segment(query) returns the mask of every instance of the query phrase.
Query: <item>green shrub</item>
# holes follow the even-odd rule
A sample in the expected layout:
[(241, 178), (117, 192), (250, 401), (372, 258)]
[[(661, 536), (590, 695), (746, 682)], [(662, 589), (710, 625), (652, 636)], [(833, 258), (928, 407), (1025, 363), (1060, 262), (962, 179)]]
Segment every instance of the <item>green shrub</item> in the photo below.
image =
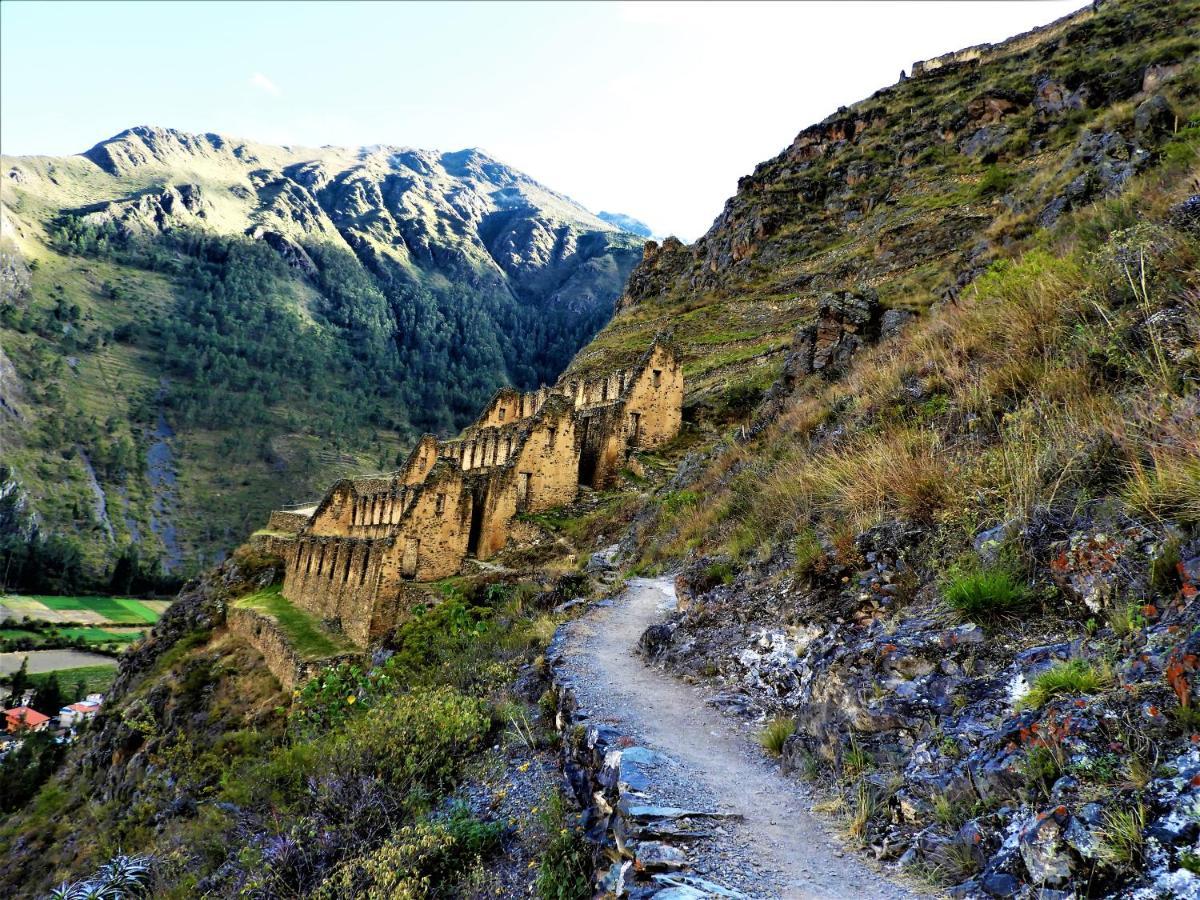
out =
[(466, 809), (458, 807), (445, 822), (425, 822), (399, 828), (390, 839), (371, 852), (354, 857), (339, 865), (313, 895), (322, 900), (365, 898), (415, 900), (436, 896), (454, 896), (452, 888), (475, 863), (499, 850), (502, 830), (499, 825), (475, 820)]
[(945, 601), (950, 607), (970, 619), (984, 619), (1017, 613), (1029, 607), (1032, 599), (1031, 592), (1011, 571), (1002, 567), (996, 566), (971, 570), (954, 569), (949, 572), (942, 586), (942, 594)]
[(1183, 850), (1179, 856), (1179, 863), (1180, 867), (1196, 875), (1200, 875), (1200, 854), (1187, 850)]
[(856, 777), (875, 768), (875, 760), (872, 755), (858, 746), (856, 742), (852, 741), (850, 749), (846, 751), (842, 758), (842, 773), (844, 778), (851, 779)]
[(1140, 805), (1124, 809), (1110, 810), (1105, 814), (1101, 837), (1100, 858), (1110, 866), (1121, 869), (1132, 868), (1138, 865), (1142, 857), (1145, 842), (1143, 832), (1146, 820), (1146, 809)]
[(1029, 692), (1023, 700), (1021, 705), (1029, 707), (1040, 707), (1056, 696), (1095, 693), (1110, 686), (1114, 680), (1111, 670), (1105, 665), (1094, 665), (1085, 659), (1078, 658), (1063, 662), (1057, 663), (1049, 669), (1036, 676)]
[(732, 564), (727, 561), (718, 561), (709, 564), (704, 571), (705, 580), (710, 584), (728, 584), (732, 582), (735, 576)]
[(540, 858), (536, 883), (537, 896), (543, 900), (582, 900), (592, 896), (593, 857), (575, 817), (568, 814), (563, 796), (557, 791), (546, 796), (538, 810), (538, 818), (548, 837), (548, 843)]
[(490, 713), (482, 700), (464, 695), (450, 687), (418, 689), (383, 702), (351, 722), (338, 735), (328, 754), (329, 764), (339, 770), (369, 773), (388, 784), (406, 787), (415, 796), (421, 793), (436, 793), (452, 784), (460, 759), (483, 748), (492, 725)]
[(981, 200), (1005, 193), (1013, 184), (1016, 179), (1015, 173), (992, 164), (986, 169), (982, 178), (976, 188), (976, 196)]
[(797, 535), (794, 543), (795, 563), (795, 570), (802, 575), (806, 575), (818, 567), (825, 555), (824, 549), (815, 530), (810, 527), (803, 530)]
[(1176, 537), (1172, 537), (1165, 542), (1160, 552), (1151, 562), (1149, 575), (1151, 586), (1156, 593), (1167, 595), (1173, 594), (1180, 588), (1180, 581), (1178, 569), (1181, 560), (1180, 551), (1180, 540)]
[(759, 742), (772, 756), (780, 756), (785, 743), (796, 731), (796, 720), (791, 717), (775, 717), (760, 733), (758, 737)]

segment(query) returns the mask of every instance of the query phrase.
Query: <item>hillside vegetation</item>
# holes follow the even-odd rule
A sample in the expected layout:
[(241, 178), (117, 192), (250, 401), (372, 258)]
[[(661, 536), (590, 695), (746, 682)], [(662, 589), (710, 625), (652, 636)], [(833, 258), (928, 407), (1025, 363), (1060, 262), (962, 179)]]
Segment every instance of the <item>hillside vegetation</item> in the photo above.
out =
[(389, 147), (307, 150), (266, 146), (220, 137), (139, 126), (72, 158), (4, 158), (0, 261), (0, 436), (6, 449), (0, 474), (17, 561), (6, 568), (17, 587), (69, 590), (84, 579), (101, 577), (129, 545), (152, 574), (155, 559), (175, 571), (194, 570), (238, 542), (272, 505), (309, 499), (337, 475), (391, 468), (419, 432), (451, 433), (463, 425), (498, 386), (509, 383), (528, 389), (553, 381), (581, 344), (606, 322), (642, 242), (479, 151), (436, 153)]
[[(760, 733), (764, 756), (815, 788), (818, 809), (858, 848), (926, 892), (1017, 898), (1200, 896), (1200, 363), (1200, 3), (1108, 2), (1010, 42), (957, 53), (802, 132), (792, 146), (745, 178), (712, 230), (691, 248), (667, 240), (633, 270), (616, 316), (570, 364), (575, 372), (615, 366), (666, 327), (688, 358), (685, 432), (658, 453), (637, 453), (614, 487), (526, 520), (543, 535), (436, 585), (360, 665), (327, 669), (288, 698), (223, 618), (230, 603), (276, 609), (277, 563), (247, 548), (180, 597), (146, 641), (125, 654), (112, 705), (29, 806), (0, 825), (0, 889), (33, 891), (65, 879), (100, 878), (121, 852), (146, 856), (144, 882), (158, 896), (590, 896), (597, 874), (619, 872), (628, 848), (587, 843), (609, 833), (602, 791), (581, 823), (555, 790), (522, 793), (525, 776), (555, 751), (577, 797), (593, 785), (572, 761), (598, 755), (593, 734), (625, 747), (604, 721), (555, 733), (554, 628), (627, 575), (672, 575), (681, 606), (639, 640), (639, 652)], [(308, 640), (317, 624), (292, 624)]]

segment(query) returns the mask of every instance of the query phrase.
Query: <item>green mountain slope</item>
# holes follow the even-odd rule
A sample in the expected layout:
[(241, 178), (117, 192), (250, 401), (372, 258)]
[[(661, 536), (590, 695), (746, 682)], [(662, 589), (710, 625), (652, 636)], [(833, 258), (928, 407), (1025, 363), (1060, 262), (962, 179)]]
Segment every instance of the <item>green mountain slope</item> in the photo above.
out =
[[(442, 153), (391, 147), (299, 149), (268, 146), (217, 136), (139, 126), (70, 158), (3, 158), (0, 267), (0, 434), (4, 483), (14, 530), (24, 543), (35, 528), (73, 538), (83, 559), (54, 557), (38, 588), (68, 586), (76, 571), (100, 573), (128, 543), (177, 570), (204, 563), (234, 544), (274, 504), (305, 499), (338, 474), (388, 468), (417, 432), (454, 432), (504, 382), (527, 388), (553, 380), (581, 344), (606, 322), (642, 244), (571, 201), (476, 150)], [(17, 573), (40, 567), (25, 558)]]
[(1188, 92), (1194, 83), (1197, 47), (1195, 3), (1112, 4), (1095, 16), (1090, 8), (1030, 33), (993, 46), (973, 48), (913, 67), (915, 74), (802, 130), (789, 147), (745, 176), (708, 233), (691, 246), (671, 239), (648, 246), (645, 261), (632, 275), (618, 316), (571, 364), (578, 371), (596, 371), (634, 357), (656, 331), (672, 328), (684, 354), (693, 398), (720, 396), (729, 385), (768, 386), (789, 351), (795, 325), (811, 321), (824, 295), (837, 291), (870, 289), (887, 308), (919, 312), (956, 295), (1014, 242), (1088, 202), (1115, 195), (1132, 175), (1152, 165), (1165, 142), (1188, 125), (1186, 111), (1162, 106), (1161, 90)]

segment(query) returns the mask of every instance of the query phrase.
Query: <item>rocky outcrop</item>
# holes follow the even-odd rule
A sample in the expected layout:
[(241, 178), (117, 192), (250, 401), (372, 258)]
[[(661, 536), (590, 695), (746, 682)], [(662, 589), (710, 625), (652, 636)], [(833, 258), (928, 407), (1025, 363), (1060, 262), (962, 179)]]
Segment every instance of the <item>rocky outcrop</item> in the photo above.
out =
[[(1046, 515), (982, 532), (975, 544), (981, 555), (1007, 540), (1019, 540), (1040, 563), (1042, 582), (1056, 582), (1082, 615), (1097, 614), (1123, 625), (1120, 634), (1102, 625), (1073, 633), (1066, 618), (1042, 619), (1032, 628), (948, 622), (927, 572), (914, 567), (920, 530), (882, 525), (858, 537), (856, 565), (825, 564), (799, 583), (769, 567), (725, 586), (708, 579), (711, 560), (696, 560), (678, 576), (692, 602), (653, 641), (656, 658), (693, 679), (714, 679), (724, 705), (747, 715), (790, 716), (797, 729), (783, 746), (783, 769), (806, 774), (823, 765), (854, 776), (881, 813), (863, 837), (875, 857), (911, 866), (962, 872), (952, 897), (1067, 896), (1086, 887), (1091, 896), (1198, 896), (1200, 882), (1187, 861), (1199, 836), (1194, 817), (1200, 806), (1200, 758), (1192, 728), (1163, 712), (1170, 707), (1192, 709), (1200, 694), (1200, 544), (1112, 514), (1097, 503), (1073, 517)], [(1112, 863), (1114, 816), (1135, 808), (1138, 856), (1125, 867)], [(1044, 673), (1071, 669), (1091, 672), (1097, 686), (1029, 699)], [(1121, 772), (1147, 766), (1144, 790), (1120, 785)], [(1148, 602), (1115, 615), (1113, 605), (1139, 597)]]
[(151, 192), (132, 198), (107, 204), (101, 210), (87, 213), (84, 220), (98, 224), (113, 223), (125, 234), (140, 234), (166, 231), (172, 228), (202, 224), (207, 218), (211, 205), (203, 195), (199, 186), (194, 184), (167, 185), (162, 191)]
[(821, 374), (831, 376), (843, 370), (856, 352), (879, 338), (883, 311), (874, 291), (865, 290), (859, 292), (849, 291), (822, 294), (815, 322), (801, 327), (795, 334), (791, 351), (785, 361), (784, 374), (786, 378), (798, 379), (810, 374)]

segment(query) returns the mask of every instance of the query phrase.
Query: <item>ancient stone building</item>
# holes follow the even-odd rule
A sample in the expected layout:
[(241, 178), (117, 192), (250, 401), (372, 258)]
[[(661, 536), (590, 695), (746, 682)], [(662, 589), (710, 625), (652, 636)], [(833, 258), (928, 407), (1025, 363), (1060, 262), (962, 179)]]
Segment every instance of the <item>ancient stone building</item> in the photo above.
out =
[(269, 525), (285, 561), (284, 596), (324, 620), (336, 622), (352, 640), (363, 645), (395, 624), (405, 582), (437, 580), (457, 573), (466, 557), (486, 559), (498, 552), (520, 527), (519, 514), (541, 512), (574, 500), (581, 484), (600, 489), (612, 481), (632, 450), (660, 447), (681, 429), (683, 369), (669, 343), (657, 340), (634, 367), (594, 379), (564, 381), (529, 393), (500, 389), (477, 420), (454, 439), (443, 441), (424, 435), (400, 470), (387, 475), (338, 481), (315, 507), (273, 513)]

